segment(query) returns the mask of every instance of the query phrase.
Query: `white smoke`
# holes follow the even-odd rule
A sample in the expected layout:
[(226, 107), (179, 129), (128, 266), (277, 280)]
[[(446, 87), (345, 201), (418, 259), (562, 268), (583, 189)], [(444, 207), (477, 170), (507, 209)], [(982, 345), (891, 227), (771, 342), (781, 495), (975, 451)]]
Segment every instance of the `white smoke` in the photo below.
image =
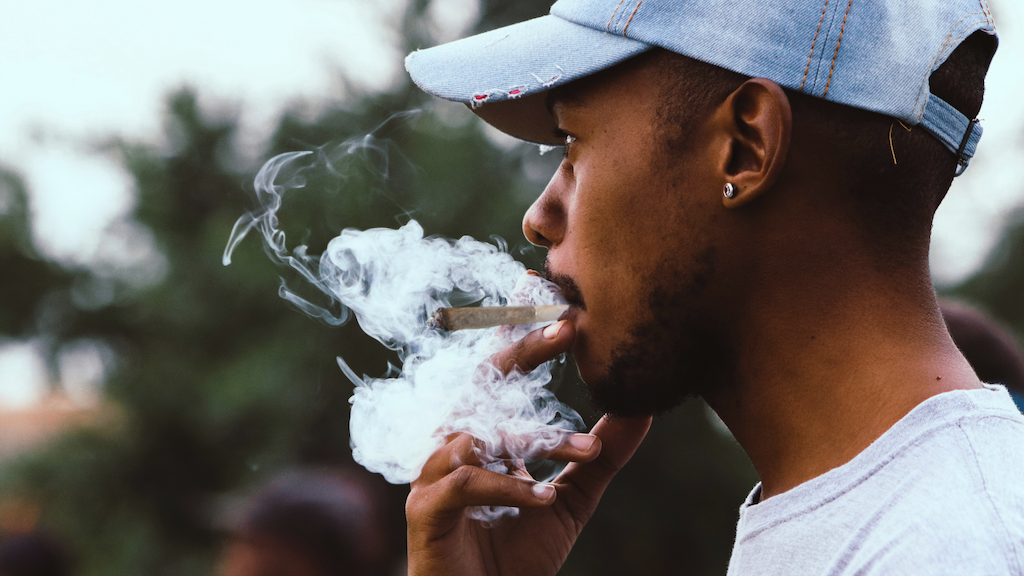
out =
[[(345, 230), (331, 241), (323, 255), (309, 254), (305, 245), (289, 249), (277, 215), (286, 192), (303, 188), (317, 170), (337, 174), (338, 167), (370, 153), (380, 160), (385, 148), (374, 138), (370, 136), (316, 151), (281, 154), (265, 164), (254, 180), (259, 208), (237, 220), (224, 254), (224, 265), (229, 264), (232, 251), (247, 233), (255, 229), (261, 234), (268, 255), (277, 262), (292, 268), (341, 307), (336, 313), (302, 298), (283, 285), (279, 294), (307, 313), (334, 325), (345, 323), (353, 313), (364, 332), (398, 353), (402, 371), (379, 378), (356, 375), (341, 356), (337, 362), (354, 387), (349, 435), (355, 460), (395, 484), (415, 481), (429, 456), (444, 444), (446, 435), (462, 431), (480, 439), (479, 457), (489, 470), (506, 472), (508, 462), (538, 460), (538, 454), (561, 443), (567, 433), (584, 427), (577, 412), (559, 402), (546, 386), (551, 380), (551, 362), (530, 373), (500, 374), (486, 362), (491, 355), (544, 324), (444, 333), (428, 327), (427, 318), (438, 308), (473, 302), (488, 306), (564, 303), (554, 284), (530, 273), (501, 248), (466, 237), (456, 240), (427, 235), (414, 219), (398, 229)], [(469, 515), (489, 523), (517, 512), (517, 508), (484, 507), (471, 509)], [(377, 175), (387, 179), (386, 168)]]

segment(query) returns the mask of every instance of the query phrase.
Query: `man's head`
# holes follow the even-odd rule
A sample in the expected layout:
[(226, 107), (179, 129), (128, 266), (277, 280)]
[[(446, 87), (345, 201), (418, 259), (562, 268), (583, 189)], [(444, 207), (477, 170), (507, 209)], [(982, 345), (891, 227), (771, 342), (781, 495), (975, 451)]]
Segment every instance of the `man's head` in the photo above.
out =
[(944, 321), (954, 342), (963, 353), (980, 380), (984, 382), (1001, 384), (1005, 386), (1019, 403), (1024, 397), (1024, 353), (1011, 332), (981, 311), (963, 303), (943, 299), (940, 303)]
[[(622, 58), (600, 71), (561, 85), (557, 77), (571, 67), (559, 65), (550, 80), (538, 75), (543, 91), (523, 98), (526, 87), (505, 91), (474, 93), (480, 116), (502, 129), (535, 141), (567, 141), (565, 161), (523, 221), (529, 241), (548, 247), (548, 273), (577, 304), (572, 311), (578, 335), (572, 351), (599, 409), (623, 415), (663, 412), (689, 396), (733, 384), (745, 348), (758, 344), (744, 339), (744, 326), (770, 296), (767, 286), (816, 280), (825, 266), (844, 265), (853, 273), (927, 284), (927, 246), (931, 217), (958, 165), (962, 165), (981, 133), (964, 120), (977, 114), (985, 71), (993, 49), (985, 10), (968, 28), (945, 13), (934, 19), (963, 36), (983, 29), (962, 44), (928, 48), (947, 63), (928, 68), (933, 84), (914, 80), (924, 97), (900, 85), (888, 92), (866, 73), (900, 79), (915, 66), (897, 60), (888, 71), (862, 39), (866, 8), (852, 8), (822, 31), (834, 5), (820, 8), (809, 56), (793, 71), (795, 50), (775, 50), (794, 38), (770, 38), (772, 33), (806, 34), (794, 23), (769, 22), (767, 36), (751, 38), (748, 46), (714, 45), (722, 39), (695, 23), (680, 38), (651, 38), (660, 29), (658, 16), (633, 21), (647, 9), (671, 14), (719, 4), (705, 2), (650, 3), (620, 9), (632, 12), (626, 21), (614, 9), (606, 30), (592, 40)], [(601, 3), (563, 0), (551, 11), (591, 30)], [(920, 56), (920, 47), (906, 47), (902, 36), (885, 40)], [(711, 19), (724, 26), (740, 17), (724, 12)], [(797, 302), (782, 302), (773, 310), (781, 319)], [(725, 182), (738, 192), (728, 199), (722, 193)], [(631, 41), (605, 39), (613, 30)], [(961, 111), (955, 114), (940, 105), (945, 100)], [(417, 80), (415, 53), (408, 64)], [(676, 50), (652, 49), (641, 40)], [(486, 41), (506, 42), (500, 32)], [(776, 5), (767, 12), (787, 12)]]
[(360, 477), (340, 471), (305, 471), (284, 472), (255, 494), (229, 523), (230, 534), (221, 558), (219, 574), (225, 576), (361, 576), (379, 572), (381, 561), (381, 527), (378, 521), (377, 498)]
[[(717, 278), (724, 229), (713, 221), (721, 207), (719, 157), (725, 143), (717, 129), (690, 122), (669, 130), (663, 103), (675, 96), (661, 65), (669, 53), (652, 52), (551, 93), (551, 106), (559, 128), (569, 140), (562, 165), (524, 218), (524, 231), (529, 241), (548, 248), (547, 272), (574, 305), (570, 313), (578, 332), (572, 352), (598, 409), (620, 414), (658, 412), (675, 406), (697, 381), (719, 381), (725, 374), (705, 374), (709, 364), (692, 359), (722, 352), (713, 344), (715, 323), (708, 311), (715, 294), (707, 289)], [(758, 121), (775, 123), (773, 134), (785, 140), (784, 119), (768, 113)], [(701, 145), (679, 148), (669, 135), (685, 132)], [(772, 178), (782, 164), (778, 162), (751, 168)], [(693, 106), (704, 106), (702, 98), (693, 100)], [(748, 92), (768, 89), (756, 84)]]
[[(806, 254), (799, 245), (832, 242), (832, 262), (861, 258), (899, 278), (917, 282), (926, 266), (931, 219), (954, 174), (957, 158), (923, 130), (909, 132), (891, 118), (795, 93), (666, 51), (656, 49), (608, 71), (552, 91), (549, 98), (561, 129), (573, 138), (558, 174), (525, 218), (524, 229), (530, 241), (548, 247), (551, 277), (589, 305), (589, 294), (602, 303), (576, 315), (581, 337), (574, 350), (596, 405), (607, 412), (638, 414), (668, 410), (688, 395), (709, 393), (735, 379), (737, 328), (723, 318), (749, 300), (757, 266), (769, 268), (767, 251), (781, 252), (794, 259)], [(963, 44), (934, 75), (941, 97), (958, 103), (972, 116), (980, 108), (985, 70), (991, 55), (986, 36), (978, 35)], [(734, 199), (722, 199), (717, 182), (734, 182), (740, 192)], [(808, 269), (821, 264), (822, 252), (814, 250), (804, 264)], [(610, 112), (632, 101), (629, 116)]]

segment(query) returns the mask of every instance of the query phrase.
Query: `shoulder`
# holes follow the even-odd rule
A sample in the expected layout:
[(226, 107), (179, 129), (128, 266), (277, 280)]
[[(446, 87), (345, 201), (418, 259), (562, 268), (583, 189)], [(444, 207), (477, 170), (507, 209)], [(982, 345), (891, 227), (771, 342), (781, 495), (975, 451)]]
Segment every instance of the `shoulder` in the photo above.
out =
[(1020, 525), (1024, 511), (1024, 417), (1009, 400), (1005, 390), (1000, 391), (1007, 401), (1000, 404), (981, 407), (957, 420), (956, 426), (949, 428), (959, 449), (963, 469), (961, 473), (970, 483), (976, 498), (991, 505), (993, 514), (1009, 517), (1016, 516)]
[(864, 554), (859, 554), (855, 574), (1005, 574), (1024, 575), (1024, 419), (1019, 412), (977, 410), (938, 432), (921, 446), (914, 463), (920, 472), (914, 490), (880, 522)]
[(783, 574), (806, 573), (834, 575), (941, 574), (1008, 574), (1024, 576), (1024, 417), (1011, 403), (1005, 390), (990, 389), (946, 394), (922, 405), (854, 460), (787, 492), (754, 505), (751, 500), (742, 508), (730, 574)]
[(1024, 576), (1024, 552), (1018, 529), (1014, 535), (992, 524), (986, 525), (970, 518), (955, 527), (945, 522), (933, 522), (934, 518), (923, 517), (905, 525), (902, 530), (890, 533), (883, 539), (879, 539), (872, 545), (868, 543), (846, 566), (838, 566), (831, 574), (855, 574), (861, 576), (877, 576), (901, 574), (914, 574), (918, 576), (973, 575), (1003, 575)]
[(1017, 553), (1024, 564), (1024, 417), (1018, 412), (1014, 414), (991, 414), (959, 423), (958, 427), (967, 445), (966, 465), (972, 477), (977, 506), (987, 509), (995, 536), (1004, 535), (1017, 544)]

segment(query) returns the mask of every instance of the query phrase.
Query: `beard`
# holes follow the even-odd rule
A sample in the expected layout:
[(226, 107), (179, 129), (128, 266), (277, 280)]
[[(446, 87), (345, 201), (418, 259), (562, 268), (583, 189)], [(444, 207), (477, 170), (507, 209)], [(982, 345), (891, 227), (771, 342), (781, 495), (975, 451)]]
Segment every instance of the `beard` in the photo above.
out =
[[(716, 250), (710, 246), (683, 270), (678, 262), (663, 262), (644, 284), (651, 286), (642, 300), (646, 319), (632, 329), (622, 343), (613, 350), (608, 370), (598, 379), (585, 385), (591, 405), (597, 410), (615, 417), (634, 417), (663, 414), (682, 404), (687, 399), (710, 394), (730, 386), (735, 380), (735, 354), (717, 321), (700, 312), (701, 297), (714, 273)], [(586, 309), (579, 289), (570, 277), (553, 274), (548, 277)]]

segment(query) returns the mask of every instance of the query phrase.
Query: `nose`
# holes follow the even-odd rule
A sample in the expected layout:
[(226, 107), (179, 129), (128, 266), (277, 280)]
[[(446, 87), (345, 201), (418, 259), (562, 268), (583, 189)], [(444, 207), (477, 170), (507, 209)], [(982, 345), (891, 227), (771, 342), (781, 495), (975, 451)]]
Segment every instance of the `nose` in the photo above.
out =
[(565, 184), (561, 176), (561, 169), (554, 176), (538, 199), (533, 203), (524, 216), (523, 225), (524, 234), (528, 241), (535, 245), (551, 248), (563, 241), (566, 223), (566, 213), (561, 191)]

